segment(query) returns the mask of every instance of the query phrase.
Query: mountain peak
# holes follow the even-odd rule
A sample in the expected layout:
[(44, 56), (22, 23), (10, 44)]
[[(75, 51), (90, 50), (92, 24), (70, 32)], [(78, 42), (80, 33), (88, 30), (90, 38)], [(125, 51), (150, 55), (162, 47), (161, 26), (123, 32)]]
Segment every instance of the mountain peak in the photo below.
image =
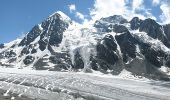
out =
[(71, 22), (71, 20), (66, 14), (61, 11), (56, 11), (58, 12), (55, 12), (48, 17), (48, 19), (54, 19), (59, 18), (64, 21)]
[(117, 23), (121, 24), (129, 22), (124, 18), (122, 17), (124, 16), (118, 15), (112, 15), (114, 16), (105, 17), (107, 18), (102, 18), (101, 20), (112, 23), (119, 24)]

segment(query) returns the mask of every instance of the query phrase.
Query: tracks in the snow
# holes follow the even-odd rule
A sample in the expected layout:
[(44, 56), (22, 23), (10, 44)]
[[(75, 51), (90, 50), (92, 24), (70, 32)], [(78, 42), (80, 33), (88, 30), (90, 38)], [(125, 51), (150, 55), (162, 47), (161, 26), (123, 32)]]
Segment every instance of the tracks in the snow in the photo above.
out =
[[(45, 90), (50, 92), (47, 93), (58, 93), (56, 94), (64, 93), (69, 95), (77, 99), (79, 98), (89, 100), (169, 100), (169, 98), (167, 97), (161, 97), (150, 94), (130, 91), (125, 89), (117, 88), (119, 87), (114, 87), (114, 83), (112, 86), (108, 85), (102, 84), (98, 81), (96, 82), (95, 78), (89, 80), (81, 77), (75, 76), (66, 76), (70, 74), (64, 75), (57, 75), (59, 74), (53, 75), (33, 75), (29, 74), (23, 75), (25, 74), (4, 73), (0, 73), (0, 80), (1, 82), (5, 82), (11, 84), (9, 85), (14, 84), (18, 86), (24, 86), (36, 88), (37, 90), (40, 89)], [(28, 90), (25, 90), (25, 92), (28, 92)], [(40, 91), (36, 93), (41, 93)], [(104, 80), (101, 82), (105, 82)]]

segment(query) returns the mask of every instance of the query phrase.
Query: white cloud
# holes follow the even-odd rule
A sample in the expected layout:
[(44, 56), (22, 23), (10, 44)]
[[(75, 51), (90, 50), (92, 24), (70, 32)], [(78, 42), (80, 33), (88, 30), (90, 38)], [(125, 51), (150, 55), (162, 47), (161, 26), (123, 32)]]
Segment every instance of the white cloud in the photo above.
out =
[(165, 2), (163, 2), (160, 7), (160, 8), (162, 11), (162, 15), (160, 17), (162, 22), (165, 23), (170, 23), (170, 6)]
[(146, 17), (149, 18), (156, 20), (158, 19), (156, 17), (152, 15), (153, 14), (148, 11), (146, 11)]
[(75, 4), (72, 4), (68, 6), (71, 14), (72, 12), (78, 19), (82, 20), (82, 23), (91, 23), (103, 17), (106, 17), (114, 15), (121, 15), (127, 19), (129, 20), (135, 16), (140, 18), (141, 19), (151, 18), (155, 20), (157, 19), (151, 12), (155, 10), (151, 8), (154, 6), (160, 6), (160, 10), (162, 10), (162, 14), (163, 15), (159, 16), (162, 22), (166, 23), (170, 23), (170, 7), (167, 2), (164, 2), (167, 0), (151, 0), (152, 4), (150, 7), (146, 6), (145, 4), (145, 0), (93, 0), (95, 1), (93, 6), (94, 7), (90, 9), (90, 12), (89, 16), (93, 19), (91, 20), (87, 20), (87, 15), (83, 15), (81, 12), (77, 11)]
[(92, 9), (91, 10), (90, 15), (92, 16), (93, 20), (100, 19), (98, 18), (110, 16), (115, 14), (117, 15), (121, 15), (126, 12), (125, 0), (95, 0), (94, 8)]
[(82, 20), (83, 24), (85, 21), (87, 23), (88, 20), (84, 17), (86, 16), (84, 15), (78, 11), (77, 10), (75, 4), (70, 4), (72, 5), (68, 5), (68, 7), (70, 11), (71, 14), (72, 12), (75, 16), (76, 17), (81, 20)]
[(76, 17), (77, 17), (82, 20), (86, 19), (85, 18), (83, 14), (79, 12), (76, 12)]
[(72, 5), (68, 5), (69, 9), (71, 13), (76, 10), (76, 8), (75, 4), (70, 4)]
[(133, 0), (132, 5), (132, 7), (133, 11), (142, 9), (143, 7), (143, 0)]
[(155, 6), (159, 4), (160, 4), (160, 0), (152, 0), (152, 4)]
[[(150, 9), (147, 9), (144, 5), (144, 0), (95, 0), (94, 6), (92, 10), (91, 8), (90, 14), (92, 18), (93, 22), (94, 21), (103, 17), (106, 17), (114, 15), (121, 15), (127, 19), (129, 20), (134, 17), (135, 17), (135, 16), (140, 18), (141, 19), (152, 18), (157, 19), (150, 13)], [(136, 13), (136, 11), (142, 12), (140, 13)], [(130, 6), (128, 5), (127, 7), (127, 4), (130, 4)]]

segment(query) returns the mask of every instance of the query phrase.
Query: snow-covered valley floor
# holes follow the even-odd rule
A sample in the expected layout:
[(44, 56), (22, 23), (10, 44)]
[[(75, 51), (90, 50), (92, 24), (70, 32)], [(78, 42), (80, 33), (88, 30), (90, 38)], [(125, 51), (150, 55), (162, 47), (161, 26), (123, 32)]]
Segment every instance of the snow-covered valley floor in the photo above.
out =
[(36, 98), (36, 100), (170, 100), (170, 82), (153, 81), (142, 79), (144, 80), (140, 80), (124, 79), (122, 78), (109, 75), (105, 75), (88, 73), (76, 72), (78, 73), (72, 72), (57, 72), (41, 71), (29, 70), (25, 69), (5, 68), (0, 68), (0, 89), (2, 90), (6, 90), (6, 91), (3, 95), (7, 95), (10, 93), (14, 93), (32, 98)]

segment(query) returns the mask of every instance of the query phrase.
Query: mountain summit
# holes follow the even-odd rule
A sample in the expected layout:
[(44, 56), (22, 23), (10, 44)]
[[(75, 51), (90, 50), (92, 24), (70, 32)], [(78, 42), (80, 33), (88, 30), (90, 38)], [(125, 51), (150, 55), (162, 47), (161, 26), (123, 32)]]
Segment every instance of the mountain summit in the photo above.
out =
[(0, 65), (4, 67), (15, 67), (22, 68), (26, 67), (38, 70), (65, 71), (80, 71), (91, 72), (98, 71), (103, 73), (108, 74), (118, 75), (126, 71), (130, 73), (135, 76), (142, 76), (147, 78), (165, 80), (169, 80), (170, 64), (170, 25), (160, 25), (152, 19), (148, 19), (142, 20), (135, 16), (132, 20), (128, 21), (120, 15), (115, 15), (101, 19), (96, 21), (91, 28), (87, 28), (79, 27), (66, 15), (63, 12), (59, 11), (51, 15), (41, 23), (34, 26), (31, 31), (27, 33), (23, 39), (18, 39), (6, 44), (0, 44)]

